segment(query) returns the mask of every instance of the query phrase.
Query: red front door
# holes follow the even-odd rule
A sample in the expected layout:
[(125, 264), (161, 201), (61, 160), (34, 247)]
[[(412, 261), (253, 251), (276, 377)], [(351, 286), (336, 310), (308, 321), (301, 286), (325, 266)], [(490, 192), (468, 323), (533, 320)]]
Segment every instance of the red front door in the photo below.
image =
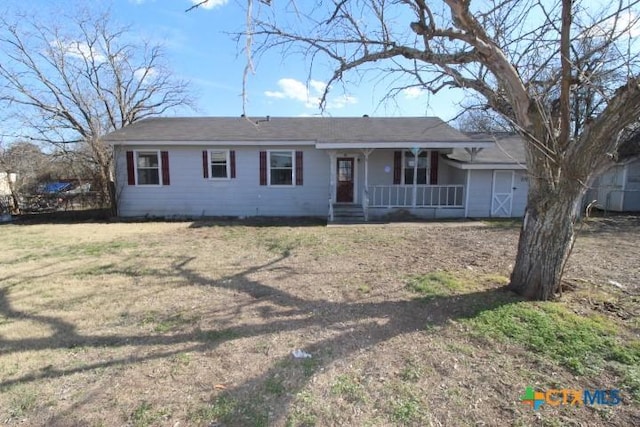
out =
[(338, 203), (352, 203), (354, 200), (354, 158), (337, 158), (337, 190), (336, 199)]

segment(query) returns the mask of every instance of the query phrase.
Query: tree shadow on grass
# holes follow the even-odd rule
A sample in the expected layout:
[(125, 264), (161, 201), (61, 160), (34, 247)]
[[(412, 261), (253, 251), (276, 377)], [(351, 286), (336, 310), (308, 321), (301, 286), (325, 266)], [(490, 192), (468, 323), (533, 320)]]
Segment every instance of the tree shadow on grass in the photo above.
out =
[[(28, 313), (14, 309), (9, 302), (7, 288), (0, 288), (0, 315), (6, 319), (31, 320), (50, 327), (53, 333), (46, 337), (7, 339), (0, 336), (0, 355), (26, 351), (52, 350), (76, 347), (113, 348), (183, 345), (180, 349), (154, 350), (140, 356), (126, 356), (112, 360), (68, 368), (51, 367), (0, 381), (0, 390), (15, 384), (51, 378), (108, 367), (132, 365), (151, 360), (166, 358), (181, 352), (209, 352), (223, 343), (237, 339), (264, 336), (277, 333), (300, 331), (310, 328), (328, 329), (332, 331), (331, 337), (307, 343), (302, 350), (315, 355), (312, 368), (316, 370), (349, 356), (356, 352), (369, 349), (382, 342), (435, 325), (446, 324), (449, 320), (472, 317), (483, 311), (521, 300), (502, 288), (449, 296), (439, 296), (428, 299), (381, 301), (334, 302), (301, 297), (249, 278), (255, 273), (275, 269), (286, 275), (298, 274), (295, 269), (281, 264), (289, 255), (284, 254), (275, 260), (217, 280), (211, 280), (188, 266), (195, 258), (185, 258), (174, 262), (168, 272), (160, 273), (167, 277), (183, 279), (193, 286), (228, 290), (250, 297), (247, 302), (236, 304), (235, 316), (249, 306), (258, 307), (259, 322), (231, 326), (227, 328), (165, 334), (121, 335), (94, 335), (80, 333), (74, 324), (55, 317)], [(279, 372), (283, 363), (289, 363), (291, 354), (273, 362), (264, 373), (226, 390), (225, 395), (239, 399), (259, 400), (266, 382)], [(302, 376), (288, 386), (287, 394), (278, 398), (276, 408), (270, 408), (271, 413), (284, 417), (296, 394), (306, 386), (310, 376)], [(228, 421), (231, 425), (244, 425), (246, 420)], [(272, 304), (274, 308), (263, 307), (265, 302)]]

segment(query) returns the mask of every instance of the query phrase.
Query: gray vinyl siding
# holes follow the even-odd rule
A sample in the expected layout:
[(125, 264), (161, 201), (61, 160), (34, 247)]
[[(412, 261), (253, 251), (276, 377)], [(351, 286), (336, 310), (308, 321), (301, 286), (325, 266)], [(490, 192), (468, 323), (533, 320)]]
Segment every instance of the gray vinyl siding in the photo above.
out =
[(523, 217), (524, 215), (527, 202), (528, 190), (529, 179), (526, 171), (516, 170), (514, 173), (514, 185), (513, 196), (512, 213), (512, 217)]
[(594, 190), (589, 193), (593, 200), (596, 200), (596, 206), (601, 209), (616, 211), (623, 211), (624, 170), (624, 165), (615, 165), (600, 176), (593, 185)]
[[(491, 210), (493, 194), (493, 170), (469, 170), (470, 175), (468, 199), (467, 216), (480, 218), (491, 217)], [(511, 217), (523, 217), (526, 206), (528, 191), (528, 181), (527, 172), (522, 170), (514, 170), (514, 186), (511, 213)]]
[(467, 216), (481, 218), (490, 217), (491, 211), (492, 186), (493, 180), (493, 170), (469, 170), (470, 175), (469, 180), (469, 185), (467, 199), (468, 203), (467, 210)]
[(326, 217), (328, 210), (329, 174), (328, 157), (325, 153), (309, 147), (297, 146), (278, 147), (274, 145), (270, 150), (303, 151), (303, 186), (281, 187), (259, 185), (259, 151), (267, 151), (264, 147), (214, 147), (223, 149), (233, 149), (236, 153), (236, 179), (217, 181), (203, 178), (202, 151), (213, 147), (203, 146), (171, 146), (161, 148), (169, 153), (170, 186), (127, 186), (126, 151), (143, 150), (153, 150), (153, 148), (132, 146), (117, 147), (116, 157), (119, 209), (119, 215), (125, 217), (138, 217), (142, 216), (163, 217), (183, 216), (192, 217), (231, 216), (313, 216)]
[(624, 201), (624, 210), (637, 212), (640, 211), (640, 160), (637, 160), (626, 165), (626, 179)]
[[(393, 185), (394, 150), (375, 150), (369, 157), (369, 185)], [(364, 172), (362, 177), (364, 181)]]
[[(443, 182), (444, 184), (459, 185), (466, 185), (466, 171), (461, 169), (455, 168), (445, 163), (441, 163), (441, 167), (439, 172), (439, 182)], [(443, 177), (442, 181), (440, 181), (441, 177)]]
[[(187, 217), (191, 218), (225, 216), (241, 217), (264, 216), (311, 216), (327, 218), (330, 184), (330, 157), (326, 152), (310, 146), (232, 146), (182, 145), (157, 147), (128, 145), (116, 147), (115, 153), (117, 190), (119, 215), (123, 217)], [(259, 151), (303, 151), (303, 170), (304, 182), (302, 186), (283, 187), (259, 185)], [(127, 185), (126, 151), (167, 151), (169, 158), (170, 186), (143, 186)], [(493, 170), (470, 170), (468, 195), (462, 199), (468, 201), (467, 212), (468, 217), (490, 217), (491, 211)], [(213, 148), (234, 150), (236, 161), (236, 178), (218, 181), (204, 178), (202, 168), (202, 151)], [(368, 185), (393, 185), (394, 150), (375, 150), (369, 157)], [(528, 186), (525, 171), (515, 171), (512, 216), (523, 216)], [(465, 185), (468, 171), (455, 168), (443, 161), (439, 163), (438, 185)], [(356, 171), (356, 203), (362, 203), (364, 192), (364, 154), (354, 152), (338, 152), (338, 157), (354, 157)], [(465, 208), (411, 209), (411, 214), (424, 218), (449, 218), (464, 217)], [(372, 217), (383, 216), (392, 210), (386, 209), (371, 209)]]

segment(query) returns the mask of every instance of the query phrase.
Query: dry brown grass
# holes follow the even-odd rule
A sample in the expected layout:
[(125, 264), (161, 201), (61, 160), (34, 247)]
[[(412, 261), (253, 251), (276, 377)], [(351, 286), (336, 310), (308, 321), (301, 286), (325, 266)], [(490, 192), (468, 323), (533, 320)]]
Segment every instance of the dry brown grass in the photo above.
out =
[[(511, 269), (518, 231), (515, 227), (422, 225), (329, 228), (318, 226), (248, 226), (237, 223), (138, 223), (0, 226), (0, 393), (0, 425), (130, 425), (134, 426), (215, 425), (536, 425), (627, 425), (640, 423), (638, 404), (627, 395), (623, 405), (611, 408), (546, 408), (536, 414), (517, 401), (526, 385), (617, 388), (622, 377), (605, 368), (579, 376), (549, 358), (533, 354), (517, 344), (480, 338), (466, 320), (482, 311), (518, 301), (499, 289)], [(592, 221), (577, 245), (566, 275), (578, 290), (564, 296), (562, 305), (579, 314), (603, 313), (624, 337), (637, 339), (638, 321), (621, 313), (634, 313), (638, 306), (640, 231), (637, 220)], [(417, 276), (441, 271), (463, 284), (439, 288), (423, 300), (407, 284)], [(300, 348), (312, 354), (312, 359), (294, 360), (290, 351)], [(610, 279), (623, 284), (624, 290), (607, 283)]]

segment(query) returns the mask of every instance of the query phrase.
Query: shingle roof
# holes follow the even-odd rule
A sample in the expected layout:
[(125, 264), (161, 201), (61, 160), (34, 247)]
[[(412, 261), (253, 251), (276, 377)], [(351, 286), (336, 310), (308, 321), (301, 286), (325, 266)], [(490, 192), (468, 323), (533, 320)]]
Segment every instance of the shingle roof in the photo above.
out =
[(184, 118), (153, 118), (142, 120), (105, 136), (105, 140), (113, 143), (133, 141), (303, 141), (330, 142), (441, 142), (468, 142), (472, 139), (435, 117), (407, 117), (387, 118), (365, 117), (350, 118), (312, 117), (274, 117), (268, 118), (218, 117), (186, 117)]
[[(526, 165), (526, 160), (524, 142), (520, 135), (509, 133), (497, 133), (493, 134), (479, 133), (466, 133), (472, 140), (494, 140), (496, 144), (494, 147), (482, 149), (477, 155), (473, 163), (478, 164), (515, 164)], [(471, 156), (466, 150), (459, 148), (455, 148), (452, 153), (448, 155), (448, 158), (467, 163), (471, 162)]]

